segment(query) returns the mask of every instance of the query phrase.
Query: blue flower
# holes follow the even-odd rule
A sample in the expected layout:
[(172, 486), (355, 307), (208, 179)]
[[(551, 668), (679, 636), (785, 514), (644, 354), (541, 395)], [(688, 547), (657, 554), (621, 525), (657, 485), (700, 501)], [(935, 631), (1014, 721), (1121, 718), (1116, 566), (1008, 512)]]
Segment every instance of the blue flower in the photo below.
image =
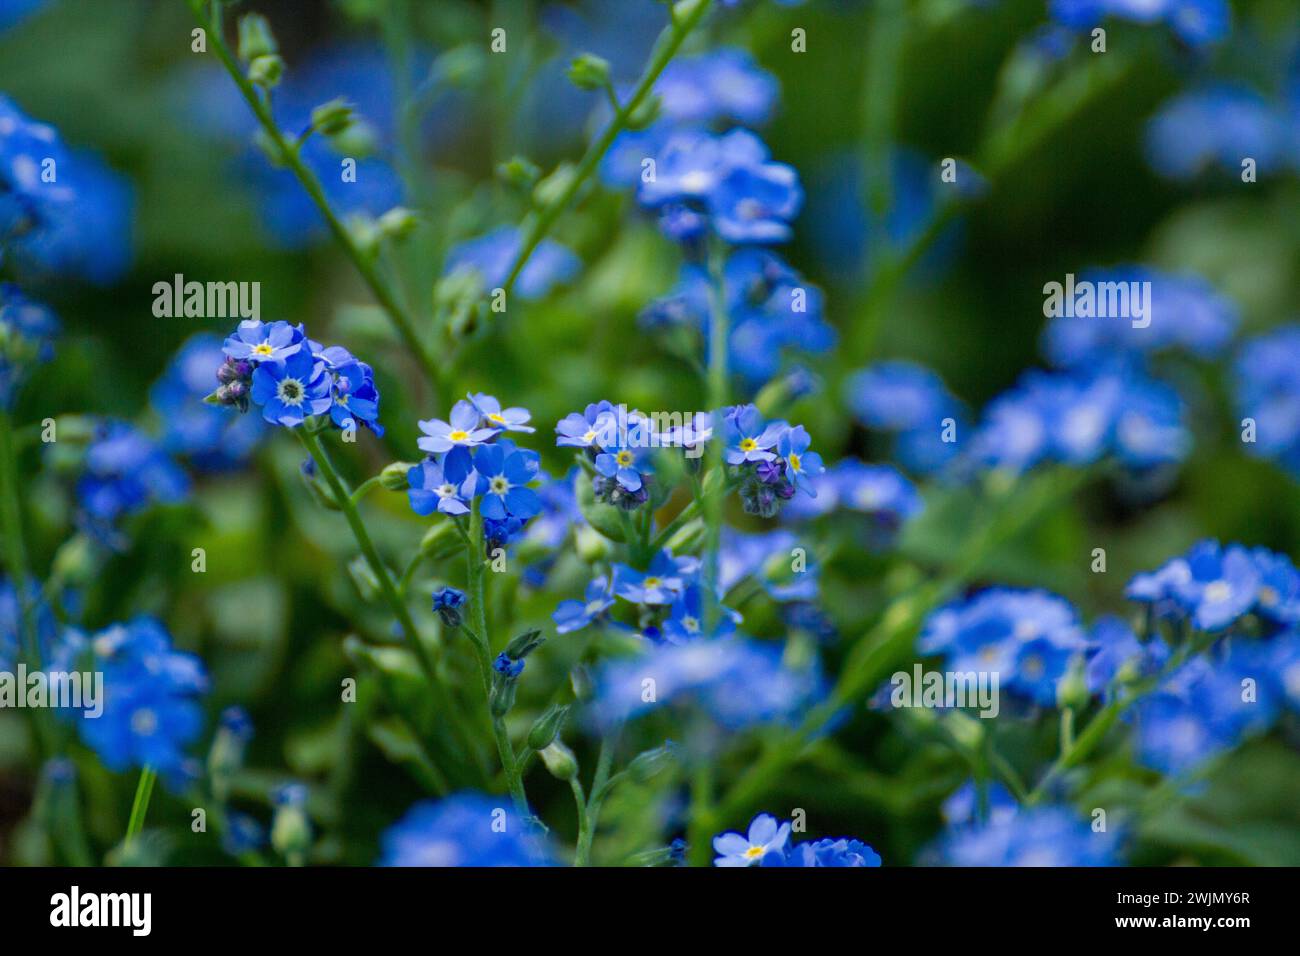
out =
[(190, 765), (184, 749), (201, 735), (204, 714), (198, 700), (208, 687), (207, 676), (198, 658), (172, 649), (170, 637), (158, 622), (148, 618), (137, 618), (129, 622), (113, 626), (93, 636), (88, 643), (97, 667), (104, 672), (104, 711), (98, 718), (83, 717), (76, 722), (81, 738), (110, 770), (121, 772), (133, 766), (154, 768), (169, 782), (178, 784), (190, 775)]
[(619, 488), (631, 494), (641, 492), (645, 483), (644, 474), (647, 469), (644, 461), (646, 452), (650, 445), (648, 427), (640, 421), (634, 422), (629, 421), (629, 426), (619, 434), (619, 429), (607, 425), (599, 440), (601, 450), (596, 456), (594, 466), (598, 475), (615, 482)]
[(817, 841), (807, 841), (787, 847), (785, 853), (775, 852), (766, 854), (760, 862), (762, 867), (794, 867), (803, 868), (814, 867), (865, 868), (881, 866), (881, 858), (870, 846), (858, 840), (849, 838), (825, 838)]
[(542, 507), (541, 500), (535, 491), (527, 486), (537, 475), (536, 457), (524, 451), (508, 450), (502, 445), (483, 445), (475, 451), (473, 461), (477, 484), (477, 493), (483, 496), (481, 510), (485, 518), (499, 521), (511, 517), (525, 520), (539, 513)]
[(817, 493), (811, 481), (824, 473), (825, 469), (820, 454), (807, 451), (812, 441), (805, 428), (801, 425), (790, 428), (781, 435), (777, 445), (778, 454), (786, 462), (786, 473), (796, 488), (815, 498)]
[(86, 450), (83, 473), (75, 486), (81, 521), (97, 537), (111, 545), (119, 540), (114, 528), (120, 520), (153, 504), (168, 504), (183, 500), (189, 493), (189, 479), (183, 470), (151, 439), (142, 432), (125, 422), (109, 420), (97, 424), (95, 436)]
[(916, 645), (920, 654), (943, 654), (948, 669), (958, 672), (990, 672), (999, 674), (1000, 684), (1042, 705), (1050, 706), (1056, 703), (1058, 685), (1076, 661), (1082, 661), (1088, 647), (1075, 610), (1066, 600), (1047, 592), (991, 588), (969, 598), (952, 603), (928, 616)]
[(767, 243), (787, 240), (790, 236), (789, 221), (796, 215), (804, 197), (794, 168), (770, 161), (767, 148), (755, 134), (741, 128), (717, 137), (693, 129), (674, 133), (657, 152), (654, 178), (641, 178), (636, 196), (643, 205), (661, 210), (682, 206), (696, 215), (667, 220), (686, 227), (669, 230), (674, 239), (694, 239), (705, 222), (709, 222), (721, 237), (732, 243)]
[[(506, 282), (510, 268), (521, 248), (522, 241), (518, 228), (502, 227), (490, 233), (454, 246), (447, 254), (446, 274), (476, 273), (485, 289), (502, 288)], [(570, 281), (578, 274), (581, 263), (570, 250), (551, 240), (543, 240), (535, 249), (520, 273), (515, 288), (516, 295), (527, 301), (545, 298), (554, 286)]]
[[(703, 633), (704, 613), (703, 589), (697, 584), (689, 584), (672, 603), (669, 616), (662, 623), (663, 639), (670, 643), (682, 644), (696, 639)], [(723, 613), (720, 617), (716, 630), (719, 635), (725, 634), (735, 627), (730, 615)]]
[[(1116, 356), (1147, 354), (1181, 349), (1201, 358), (1215, 358), (1228, 345), (1240, 321), (1237, 307), (1199, 276), (1174, 274), (1139, 265), (1085, 271), (1077, 277), (1076, 289), (1085, 289), (1084, 282), (1092, 283), (1091, 289), (1101, 290), (1106, 283), (1116, 283), (1127, 289), (1130, 283), (1149, 283), (1150, 294), (1146, 302), (1146, 325), (1135, 326), (1132, 315), (1085, 317), (1062, 314), (1051, 319), (1043, 333), (1043, 350), (1054, 366), (1082, 369), (1113, 361)], [(1129, 312), (1135, 311), (1131, 302)]]
[(234, 333), (227, 337), (223, 345), (223, 352), (230, 358), (281, 364), (288, 358), (302, 350), (305, 342), (305, 336), (301, 326), (293, 326), (283, 320), (265, 324), (255, 319), (241, 322)]
[(866, 427), (899, 434), (893, 450), (904, 466), (916, 472), (927, 473), (938, 470), (957, 454), (958, 443), (942, 441), (944, 420), (951, 417), (960, 434), (965, 429), (964, 412), (958, 400), (950, 393), (940, 377), (930, 369), (911, 361), (896, 360), (876, 363), (851, 375), (846, 382), (844, 392), (846, 401), (856, 417)]
[(572, 413), (557, 423), (556, 427), (557, 437), (556, 444), (560, 447), (575, 447), (586, 448), (599, 447), (602, 436), (611, 434), (611, 427), (608, 423), (613, 421), (616, 411), (610, 402), (602, 400), (601, 402), (588, 405), (583, 413)]
[(755, 405), (745, 405), (729, 409), (724, 422), (724, 434), (726, 443), (725, 460), (729, 465), (738, 465), (745, 462), (772, 461), (777, 457), (773, 450), (789, 426), (784, 422), (767, 423)]
[(221, 366), (224, 356), (221, 339), (208, 333), (199, 333), (186, 340), (150, 391), (150, 404), (162, 423), (161, 444), (170, 453), (184, 456), (201, 469), (219, 471), (244, 463), (267, 433), (265, 422), (255, 416), (231, 415), (226, 410), (201, 401), (212, 389), (215, 369)]
[(620, 597), (637, 604), (654, 605), (668, 604), (675, 600), (685, 586), (683, 575), (693, 572), (697, 565), (696, 560), (688, 558), (676, 559), (666, 547), (655, 555), (645, 573), (639, 572), (625, 565), (614, 565), (613, 590)]
[(1249, 552), (1239, 545), (1221, 546), (1218, 542), (1208, 540), (1197, 543), (1183, 557), (1174, 559), (1155, 572), (1137, 575), (1130, 581), (1126, 593), (1131, 599), (1152, 605), (1163, 617), (1186, 616), (1200, 629), (1211, 631), (1222, 630), (1253, 609), (1257, 601), (1261, 581), (1259, 568)]
[(1085, 672), (1087, 686), (1091, 694), (1108, 696), (1117, 681), (1125, 682), (1155, 674), (1168, 658), (1170, 649), (1158, 636), (1145, 643), (1140, 642), (1129, 626), (1117, 617), (1107, 616), (1097, 619), (1088, 636), (1088, 658)]
[(464, 591), (450, 587), (443, 587), (434, 591), (432, 595), (432, 608), (440, 617), (445, 626), (452, 628), (460, 627), (462, 621), (462, 614), (461, 609), (466, 605), (468, 598)]
[(499, 402), (495, 397), (482, 393), (468, 395), (469, 401), (487, 422), (487, 426), (505, 431), (532, 433), (535, 429), (527, 424), (531, 416), (527, 409), (516, 407), (511, 407), (503, 410)]
[(1226, 0), (1151, 0), (1137, 4), (1130, 0), (1051, 0), (1050, 11), (1054, 19), (1066, 26), (1082, 30), (1089, 30), (1097, 26), (1104, 17), (1113, 16), (1143, 24), (1165, 21), (1182, 40), (1195, 48), (1221, 41), (1229, 33), (1230, 15)]
[[(22, 615), (17, 591), (11, 579), (0, 576), (0, 671), (14, 672), (23, 642), (21, 635)], [(44, 598), (39, 583), (29, 578), (23, 592), (30, 626), (34, 628), (42, 661), (48, 666), (55, 652), (55, 642), (60, 638), (60, 628), (52, 610)]]
[(1244, 157), (1255, 159), (1260, 174), (1272, 173), (1288, 161), (1292, 135), (1285, 113), (1279, 104), (1272, 103), (1253, 90), (1238, 84), (1219, 84), (1209, 87), (1182, 93), (1165, 103), (1150, 121), (1146, 133), (1147, 156), (1152, 167), (1161, 175), (1174, 179), (1189, 179), (1215, 165), (1236, 177), (1240, 175)]
[(362, 425), (372, 430), (377, 437), (382, 437), (385, 428), (377, 422), (379, 399), (379, 394), (375, 385), (371, 367), (363, 362), (353, 360), (331, 369), (332, 383), (332, 403), (329, 409), (332, 422), (340, 428), (346, 428), (350, 422)]
[(261, 407), (264, 420), (287, 427), (295, 427), (303, 423), (306, 418), (326, 413), (331, 407), (332, 380), (323, 363), (315, 360), (308, 350), (299, 350), (292, 353), (281, 363), (271, 361), (260, 363), (253, 372), (250, 394), (253, 402)]
[(0, 283), (0, 409), (11, 408), (18, 389), (33, 366), (50, 360), (53, 355), (53, 341), (59, 333), (59, 323), (53, 312), (47, 307), (26, 297), (17, 286), (10, 283)]
[(792, 826), (789, 822), (778, 824), (776, 818), (768, 814), (760, 814), (752, 820), (746, 836), (733, 832), (727, 832), (714, 837), (712, 844), (717, 856), (713, 862), (716, 867), (745, 867), (761, 862), (768, 853), (784, 854)]
[(1254, 440), (1245, 444), (1247, 453), (1262, 458), (1275, 460), (1293, 475), (1300, 476), (1300, 325), (1287, 325), (1248, 341), (1242, 348), (1234, 364), (1235, 403), (1240, 415), (1254, 422)]
[[(793, 721), (821, 691), (821, 680), (814, 670), (792, 670), (782, 662), (782, 647), (736, 636), (713, 638), (706, 635), (683, 644), (645, 642), (642, 654), (631, 658), (608, 660), (595, 673), (596, 695), (591, 705), (591, 718), (598, 728), (607, 728), (651, 709), (669, 705), (695, 712), (729, 730), (738, 731), (761, 723)], [(655, 700), (645, 700), (645, 679), (654, 679)]]
[(470, 452), (465, 447), (457, 447), (439, 457), (429, 457), (407, 471), (408, 497), (412, 510), (421, 515), (428, 515), (436, 511), (446, 514), (456, 515), (469, 513), (469, 492), (465, 487), (472, 470)]
[(1255, 548), (1250, 552), (1260, 577), (1260, 582), (1257, 594), (1256, 613), (1278, 625), (1291, 625), (1300, 624), (1300, 572), (1286, 555), (1276, 553), (1264, 548)]
[(983, 867), (1006, 867), (1111, 866), (1120, 863), (1117, 852), (1118, 836), (1117, 832), (1094, 832), (1087, 822), (1066, 808), (1056, 805), (1021, 809), (1011, 815), (997, 815), (986, 822), (957, 826), (942, 837), (938, 846), (938, 855), (943, 863), (954, 866)]
[(418, 426), (426, 435), (416, 443), (421, 450), (431, 453), (444, 453), (455, 447), (471, 448), (479, 446), (489, 441), (498, 433), (497, 429), (480, 427), (481, 413), (468, 401), (460, 400), (455, 403), (450, 414), (450, 422), (436, 420), (418, 421)]
[(460, 792), (439, 801), (424, 801), (413, 806), (404, 817), (382, 834), (379, 866), (479, 866), (542, 866), (554, 863), (549, 850), (509, 806), (509, 800), (471, 792)]
[(584, 628), (602, 617), (607, 610), (614, 604), (614, 599), (610, 591), (607, 579), (602, 575), (590, 581), (586, 588), (585, 599), (581, 601), (571, 599), (560, 602), (552, 616), (557, 632), (561, 634), (568, 633)]
[(501, 652), (493, 662), (492, 669), (508, 678), (517, 678), (522, 672), (526, 665), (526, 661), (522, 659), (514, 659), (508, 656), (505, 652)]
[[(0, 94), (0, 244), (5, 250), (5, 257), (38, 271), (83, 278), (101, 285), (116, 281), (130, 264), (130, 230), (132, 200), (129, 185), (93, 154), (66, 150), (54, 128), (28, 119), (8, 98)], [(45, 174), (52, 170), (56, 175), (52, 182)]]

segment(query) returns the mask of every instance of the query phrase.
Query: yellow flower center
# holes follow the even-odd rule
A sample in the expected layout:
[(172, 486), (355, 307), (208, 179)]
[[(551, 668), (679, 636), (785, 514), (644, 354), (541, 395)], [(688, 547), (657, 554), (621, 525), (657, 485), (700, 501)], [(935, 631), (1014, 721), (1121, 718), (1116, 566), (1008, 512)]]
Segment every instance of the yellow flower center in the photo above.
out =
[(801, 460), (798, 454), (791, 452), (787, 458), (792, 469), (797, 472), (801, 469)]
[(274, 354), (274, 347), (268, 342), (263, 342), (253, 347), (252, 351), (254, 355), (265, 356), (270, 356)]
[(749, 452), (754, 450), (758, 447), (756, 441), (752, 438), (747, 437), (742, 439), (739, 445), (740, 449), (745, 452)]
[(744, 853), (745, 858), (751, 860), (762, 857), (765, 853), (765, 847), (761, 846), (751, 846)]
[(649, 589), (658, 588), (661, 584), (661, 578), (650, 576), (644, 579), (643, 584), (644, 588)]
[(488, 419), (495, 422), (505, 424), (505, 419), (500, 413), (494, 413), (487, 416)]
[(632, 452), (625, 450), (617, 452), (616, 457), (616, 462), (621, 467), (627, 467), (631, 465), (633, 461)]
[(468, 432), (461, 430), (452, 430), (448, 435), (448, 439), (454, 442), (463, 442), (468, 440), (469, 436)]

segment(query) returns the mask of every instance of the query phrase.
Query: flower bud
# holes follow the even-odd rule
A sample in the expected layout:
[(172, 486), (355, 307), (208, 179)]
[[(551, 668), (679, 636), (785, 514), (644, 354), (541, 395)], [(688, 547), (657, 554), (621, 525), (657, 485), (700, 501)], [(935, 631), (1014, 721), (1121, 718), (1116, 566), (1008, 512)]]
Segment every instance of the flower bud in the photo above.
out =
[(420, 544), (420, 553), (426, 557), (439, 555), (445, 551), (448, 544), (454, 543), (459, 547), (459, 539), (455, 534), (455, 527), (450, 519), (435, 522), (424, 535)]
[(663, 745), (642, 752), (632, 759), (627, 768), (630, 775), (639, 782), (646, 782), (675, 761), (677, 754), (677, 746), (671, 741), (666, 741)]
[(1073, 708), (1077, 710), (1087, 706), (1091, 696), (1088, 688), (1083, 666), (1082, 659), (1073, 663), (1057, 684), (1057, 707), (1062, 708)]
[(594, 90), (603, 88), (610, 83), (610, 64), (604, 59), (591, 53), (584, 53), (575, 58), (571, 63), (568, 69), (568, 77), (575, 86), (585, 90)]
[(277, 44), (267, 20), (261, 14), (250, 13), (240, 18), (238, 25), (238, 58), (245, 63), (249, 63), (261, 56), (273, 55), (278, 52)]
[(313, 128), (327, 136), (332, 136), (340, 133), (354, 122), (355, 110), (352, 104), (340, 96), (313, 108), (311, 115), (311, 124)]
[(461, 626), (463, 620), (462, 611), (467, 603), (467, 596), (464, 592), (452, 587), (443, 587), (433, 592), (432, 599), (433, 610), (437, 613), (446, 627), (451, 628), (457, 628)]
[(291, 865), (302, 865), (311, 841), (311, 825), (306, 813), (307, 789), (302, 784), (294, 783), (278, 787), (271, 796), (276, 807), (271, 830), (271, 842), (274, 849), (285, 857)]
[(520, 663), (522, 670), (522, 661), (529, 654), (545, 643), (545, 638), (541, 636), (541, 631), (535, 629), (520, 634), (509, 643), (505, 651), (504, 655)]
[(532, 189), (540, 177), (541, 172), (538, 166), (522, 156), (514, 156), (509, 160), (498, 165), (496, 171), (499, 178), (509, 185), (522, 189)]
[(365, 556), (359, 555), (348, 563), (347, 569), (363, 598), (367, 601), (373, 600), (380, 594), (380, 582)]
[(577, 664), (570, 672), (570, 683), (575, 700), (582, 702), (590, 701), (594, 695), (594, 688), (589, 668), (583, 664)]
[(409, 471), (416, 466), (407, 462), (393, 462), (386, 466), (380, 473), (379, 482), (385, 489), (392, 491), (402, 491), (410, 488), (408, 477)]
[(556, 737), (570, 709), (566, 706), (553, 706), (541, 715), (533, 725), (529, 732), (527, 739), (527, 744), (531, 749), (540, 751), (547, 747)]
[(378, 230), (386, 237), (396, 242), (409, 237), (419, 223), (417, 217), (410, 209), (400, 206), (396, 206), (382, 214), (377, 221)]
[(266, 88), (272, 88), (278, 85), (282, 75), (284, 66), (283, 61), (278, 55), (270, 54), (257, 57), (249, 63), (248, 78), (253, 84)]
[(557, 739), (540, 751), (540, 757), (550, 773), (559, 780), (565, 781), (572, 780), (577, 774), (577, 761), (572, 751)]

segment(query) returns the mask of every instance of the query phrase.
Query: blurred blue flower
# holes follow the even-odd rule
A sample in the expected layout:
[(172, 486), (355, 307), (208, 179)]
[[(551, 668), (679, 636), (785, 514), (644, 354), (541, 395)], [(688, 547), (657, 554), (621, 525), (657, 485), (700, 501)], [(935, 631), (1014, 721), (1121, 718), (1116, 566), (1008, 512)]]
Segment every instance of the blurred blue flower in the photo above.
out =
[(19, 265), (60, 276), (81, 277), (97, 284), (111, 284), (124, 273), (131, 259), (132, 194), (128, 183), (90, 153), (66, 149), (53, 127), (30, 120), (6, 97), (0, 94), (0, 262), (12, 255)]
[[(736, 732), (760, 723), (792, 721), (821, 691), (820, 675), (810, 670), (792, 670), (782, 662), (782, 646), (748, 640), (740, 636), (712, 638), (706, 636), (685, 644), (647, 643), (639, 656), (605, 661), (595, 673), (596, 695), (591, 706), (591, 717), (598, 727), (607, 728), (657, 707), (668, 706), (696, 712), (725, 729)], [(653, 700), (646, 700), (645, 680), (654, 680)]]
[(584, 628), (602, 617), (607, 610), (615, 603), (606, 577), (600, 576), (590, 581), (586, 588), (585, 599), (581, 601), (570, 599), (561, 601), (552, 616), (558, 634), (568, 633)]
[(1268, 174), (1292, 159), (1294, 132), (1283, 109), (1247, 87), (1237, 84), (1219, 84), (1205, 88), (1181, 93), (1165, 103), (1150, 121), (1146, 133), (1146, 152), (1151, 165), (1159, 174), (1172, 179), (1190, 179), (1216, 165), (1235, 179), (1241, 175), (1243, 159), (1255, 159), (1259, 174)]
[(1121, 863), (1118, 853), (1119, 835), (1113, 831), (1094, 832), (1086, 821), (1077, 817), (1073, 811), (1057, 805), (1021, 809), (1012, 814), (996, 814), (986, 822), (974, 822), (953, 827), (941, 837), (936, 851), (942, 862), (950, 866), (1005, 867), (1113, 866)]
[(1119, 617), (1103, 616), (1096, 621), (1088, 635), (1088, 657), (1085, 674), (1088, 691), (1095, 695), (1108, 696), (1116, 680), (1125, 682), (1155, 674), (1168, 661), (1169, 647), (1157, 636), (1144, 643), (1138, 640), (1132, 629)]
[(552, 865), (554, 861), (541, 839), (532, 833), (509, 805), (509, 800), (471, 792), (460, 792), (439, 801), (424, 801), (413, 806), (402, 819), (386, 830), (382, 836), (379, 865), (431, 867), (466, 866), (484, 867)]
[(1254, 422), (1252, 441), (1244, 442), (1247, 454), (1273, 460), (1296, 477), (1300, 477), (1300, 325), (1287, 325), (1247, 341), (1233, 364), (1235, 402), (1239, 415)]
[(1222, 630), (1253, 609), (1258, 599), (1261, 581), (1260, 570), (1250, 553), (1240, 545), (1221, 546), (1217, 541), (1205, 540), (1194, 545), (1185, 555), (1172, 559), (1156, 571), (1135, 575), (1127, 586), (1126, 597), (1149, 605), (1164, 618), (1188, 618), (1198, 628), (1209, 631)]
[(243, 464), (268, 431), (259, 417), (247, 415), (230, 416), (225, 410), (201, 401), (212, 390), (215, 382), (214, 371), (223, 361), (222, 341), (211, 333), (198, 333), (185, 341), (150, 390), (150, 403), (161, 425), (160, 443), (168, 452), (188, 458), (196, 467), (206, 470), (223, 470)]
[(871, 429), (897, 433), (894, 451), (901, 463), (912, 471), (924, 474), (939, 470), (957, 455), (958, 443), (943, 441), (944, 420), (951, 418), (959, 436), (965, 429), (965, 411), (934, 370), (904, 359), (880, 362), (849, 375), (844, 387), (845, 400), (859, 422)]
[(1085, 282), (1093, 283), (1092, 289), (1101, 290), (1106, 283), (1115, 283), (1130, 289), (1129, 283), (1150, 283), (1145, 327), (1134, 327), (1132, 316), (1086, 317), (1062, 315), (1051, 318), (1043, 334), (1043, 351), (1057, 367), (1083, 369), (1111, 361), (1117, 356), (1127, 354), (1137, 355), (1182, 349), (1200, 358), (1218, 357), (1231, 340), (1239, 323), (1238, 307), (1198, 276), (1168, 273), (1145, 266), (1135, 265), (1085, 271), (1076, 278), (1076, 290)]
[[(504, 288), (511, 267), (522, 246), (522, 238), (518, 228), (506, 226), (456, 245), (447, 252), (445, 274), (474, 273), (478, 275), (484, 289)], [(541, 240), (517, 277), (514, 292), (525, 301), (545, 298), (555, 286), (572, 280), (580, 270), (580, 260), (567, 248), (552, 240)]]
[(95, 435), (85, 452), (83, 472), (76, 485), (80, 521), (95, 537), (114, 547), (122, 541), (116, 527), (121, 519), (153, 504), (178, 502), (188, 496), (190, 484), (187, 475), (156, 442), (130, 424), (116, 420), (106, 420), (98, 423)]
[(620, 597), (633, 603), (649, 605), (660, 605), (672, 603), (685, 587), (684, 577), (694, 572), (698, 566), (697, 558), (675, 558), (666, 547), (656, 554), (645, 572), (640, 572), (626, 565), (614, 565), (613, 591)]
[(1100, 25), (1103, 19), (1111, 16), (1141, 24), (1150, 24), (1163, 21), (1189, 46), (1198, 47), (1214, 44), (1226, 37), (1230, 30), (1230, 11), (1226, 0), (1050, 0), (1050, 10), (1054, 19), (1066, 26), (1082, 30), (1089, 30)]
[(178, 786), (192, 773), (184, 749), (198, 738), (203, 728), (203, 711), (198, 699), (207, 691), (208, 677), (198, 657), (173, 650), (170, 636), (157, 620), (142, 617), (110, 627), (90, 637), (88, 647), (94, 658), (94, 667), (104, 673), (104, 709), (98, 718), (83, 716), (76, 721), (80, 736), (110, 770), (121, 772), (131, 767), (153, 767), (169, 785)]
[(1076, 661), (1082, 662), (1087, 645), (1076, 611), (1066, 600), (1044, 591), (992, 588), (934, 611), (924, 623), (917, 644), (919, 654), (944, 656), (945, 667), (955, 672), (998, 672), (1001, 686), (1030, 698), (1040, 705), (1051, 706), (1056, 702), (1058, 685)]
[(59, 332), (59, 322), (51, 309), (25, 296), (15, 284), (0, 282), (0, 410), (11, 408), (19, 388), (34, 365), (48, 361), (53, 357), (54, 349), (53, 343)]

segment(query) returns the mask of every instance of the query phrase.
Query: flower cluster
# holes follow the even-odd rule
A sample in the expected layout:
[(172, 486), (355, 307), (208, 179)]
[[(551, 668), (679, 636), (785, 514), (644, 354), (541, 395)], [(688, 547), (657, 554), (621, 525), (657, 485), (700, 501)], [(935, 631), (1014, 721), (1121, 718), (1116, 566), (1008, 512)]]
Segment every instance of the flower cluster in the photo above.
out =
[(232, 406), (246, 412), (250, 401), (261, 408), (264, 420), (278, 426), (297, 427), (309, 418), (328, 415), (332, 424), (341, 429), (363, 425), (382, 437), (383, 428), (378, 422), (379, 395), (371, 367), (340, 346), (325, 347), (306, 338), (302, 325), (293, 326), (283, 321), (268, 323), (246, 319), (225, 341), (222, 348), (225, 359), (216, 372), (220, 386), (207, 398), (213, 404)]
[(117, 527), (123, 518), (152, 505), (178, 502), (187, 497), (190, 487), (189, 477), (153, 439), (129, 423), (117, 420), (99, 422), (84, 455), (84, 469), (76, 485), (80, 523), (97, 538), (110, 546), (116, 546), (122, 541)]
[(914, 473), (927, 474), (938, 471), (956, 456), (958, 446), (957, 441), (943, 441), (945, 427), (950, 424), (954, 436), (965, 430), (965, 411), (937, 373), (917, 363), (901, 360), (880, 362), (854, 373), (846, 380), (844, 392), (847, 405), (863, 427), (895, 435), (894, 455), (900, 463)]
[(11, 408), (18, 389), (35, 364), (49, 361), (53, 354), (53, 341), (59, 333), (59, 323), (53, 312), (47, 307), (26, 297), (16, 285), (9, 283), (0, 283), (0, 410)]
[[(584, 449), (593, 466), (592, 486), (597, 501), (632, 510), (648, 501), (653, 477), (653, 468), (650, 459), (650, 449), (672, 444), (672, 438), (657, 431), (651, 418), (636, 410), (628, 411), (603, 400), (586, 406), (582, 413), (573, 413), (556, 423), (557, 446)], [(711, 437), (711, 425), (697, 431), (693, 428), (682, 447), (694, 447)]]
[(791, 822), (779, 823), (771, 814), (760, 814), (752, 820), (746, 834), (727, 832), (713, 837), (712, 846), (717, 855), (713, 865), (719, 867), (745, 867), (756, 865), (768, 867), (880, 867), (882, 858), (869, 846), (853, 838), (823, 839), (790, 844)]
[[(567, 633), (578, 630), (597, 622), (644, 636), (653, 642), (683, 643), (701, 635), (704, 621), (704, 599), (700, 574), (700, 560), (691, 556), (676, 557), (666, 548), (656, 554), (644, 573), (624, 564), (613, 564), (612, 578), (600, 575), (588, 584), (584, 600), (567, 600), (560, 603), (553, 615), (558, 633)], [(632, 623), (625, 623), (609, 613), (616, 603), (616, 597), (632, 607), (636, 615)], [(728, 613), (718, 627), (727, 633), (733, 619)]]
[[(703, 637), (680, 644), (666, 643), (649, 645), (636, 657), (607, 660), (595, 673), (596, 696), (591, 703), (591, 717), (596, 726), (605, 730), (656, 707), (672, 707), (705, 716), (710, 723), (734, 732), (760, 724), (791, 721), (820, 694), (821, 678), (814, 670), (795, 670), (783, 663), (781, 646), (747, 639), (740, 636)], [(653, 681), (654, 695), (647, 701), (646, 680)], [(703, 739), (690, 741), (693, 745), (706, 743)]]
[(1065, 600), (1043, 591), (1024, 591), (994, 588), (940, 609), (927, 618), (917, 643), (919, 653), (944, 655), (946, 668), (955, 672), (997, 672), (1001, 685), (1045, 706), (1056, 704), (1058, 685), (1076, 661), (1081, 663), (1088, 644), (1074, 608)]
[(785, 421), (766, 422), (755, 405), (743, 405), (727, 409), (723, 417), (724, 458), (738, 484), (739, 493), (746, 513), (772, 518), (799, 490), (814, 497), (818, 494), (813, 483), (826, 471), (820, 455), (809, 450), (812, 440), (803, 426), (791, 426)]
[(517, 447), (504, 433), (533, 433), (528, 410), (520, 408), (503, 408), (497, 398), (479, 392), (455, 403), (447, 421), (434, 419), (417, 423), (424, 434), (418, 441), (419, 448), (426, 453), (426, 458), (407, 472), (408, 496), (413, 511), (424, 516), (436, 512), (454, 516), (468, 514), (475, 499), (479, 499), (488, 551), (502, 547), (521, 532), (528, 521), (543, 510), (542, 500), (532, 485), (541, 478), (539, 453)]
[(975, 786), (968, 782), (944, 804), (944, 814), (949, 827), (930, 853), (940, 862), (952, 866), (983, 867), (1032, 867), (1113, 866), (1121, 862), (1118, 855), (1120, 834), (1114, 831), (1096, 831), (1070, 809), (1058, 806), (1020, 808), (1004, 788), (995, 784), (988, 787), (988, 814), (981, 820), (976, 812), (977, 800)]
[(511, 866), (546, 866), (555, 863), (549, 848), (510, 807), (497, 798), (471, 792), (460, 792), (439, 801), (425, 801), (413, 806), (404, 817), (383, 834), (379, 865), (392, 867)]
[(890, 546), (904, 523), (922, 512), (924, 504), (916, 486), (892, 466), (867, 464), (857, 459), (846, 458), (827, 468), (825, 473), (816, 483), (817, 497), (798, 496), (786, 507), (785, 516), (797, 519), (811, 519), (842, 509), (866, 515), (870, 521), (865, 543), (871, 550), (883, 550)]
[(1165, 103), (1148, 124), (1146, 139), (1146, 152), (1151, 165), (1160, 175), (1179, 180), (1192, 179), (1206, 170), (1217, 167), (1235, 178), (1241, 176), (1243, 159), (1248, 156), (1255, 161), (1260, 176), (1272, 173), (1288, 165), (1295, 169), (1293, 120), (1285, 104), (1271, 101), (1244, 85), (1223, 83), (1181, 93)]
[(105, 704), (101, 716), (77, 721), (81, 739), (96, 752), (105, 766), (119, 772), (132, 767), (153, 767), (163, 779), (178, 786), (198, 773), (197, 763), (184, 752), (200, 735), (204, 721), (200, 698), (207, 691), (208, 679), (201, 661), (192, 654), (176, 651), (166, 630), (155, 619), (143, 617), (112, 626), (89, 637), (70, 631), (65, 634), (64, 645), (51, 663), (52, 667), (103, 671)]
[(5, 250), (0, 261), (11, 256), (20, 264), (38, 271), (83, 278), (102, 284), (113, 282), (124, 272), (130, 260), (129, 225), (131, 201), (128, 185), (93, 155), (66, 149), (55, 129), (26, 117), (8, 98), (0, 94), (0, 249)]
[(1249, 454), (1275, 461), (1293, 475), (1300, 478), (1300, 325), (1288, 325), (1247, 341), (1242, 348), (1234, 365), (1236, 406), (1243, 420), (1245, 447)]

